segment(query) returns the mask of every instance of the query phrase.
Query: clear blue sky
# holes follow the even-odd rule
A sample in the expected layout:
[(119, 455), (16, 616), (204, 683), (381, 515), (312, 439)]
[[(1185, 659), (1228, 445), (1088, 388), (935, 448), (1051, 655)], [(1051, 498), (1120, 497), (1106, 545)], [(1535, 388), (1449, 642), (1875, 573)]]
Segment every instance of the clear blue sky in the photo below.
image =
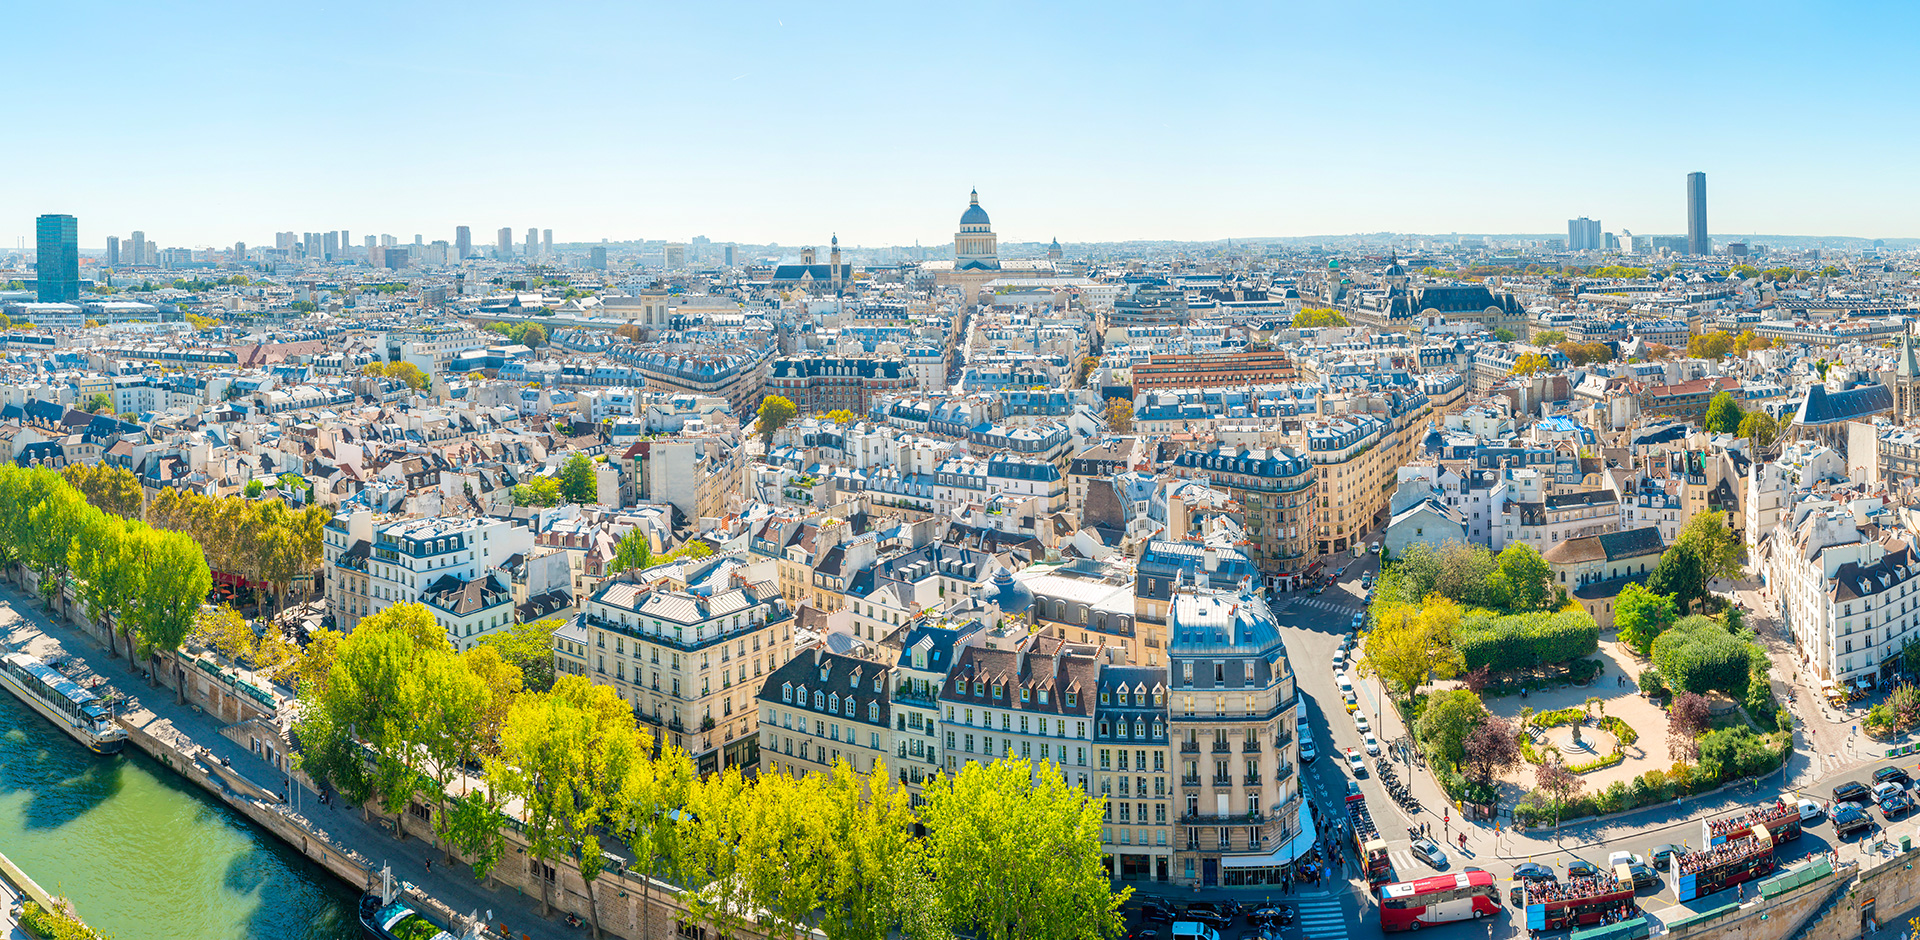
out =
[(1584, 214), (1639, 233), (1682, 232), (1684, 174), (1707, 170), (1713, 233), (1919, 235), (1912, 60), (1919, 11), (1909, 4), (1728, 3), (768, 4), (314, 3), (12, 4), (8, 11), (11, 132), (0, 190), (0, 247), (11, 248), (41, 211), (77, 214), (86, 249), (140, 227), (166, 245), (264, 243), (279, 229), (447, 238), (464, 223), (485, 243), (500, 226), (553, 228), (557, 241), (707, 236), (721, 240), (880, 245), (947, 242), (974, 185), (1003, 239), (1076, 241), (1397, 232), (1563, 232), (1565, 218)]

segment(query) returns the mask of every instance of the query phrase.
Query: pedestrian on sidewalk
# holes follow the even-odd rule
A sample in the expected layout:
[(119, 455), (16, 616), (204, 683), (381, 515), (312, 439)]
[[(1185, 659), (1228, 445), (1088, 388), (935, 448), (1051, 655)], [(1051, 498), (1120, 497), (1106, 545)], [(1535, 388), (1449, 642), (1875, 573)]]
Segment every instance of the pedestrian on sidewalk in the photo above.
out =
[(431, 858), (425, 859), (425, 870), (429, 873), (431, 873)]

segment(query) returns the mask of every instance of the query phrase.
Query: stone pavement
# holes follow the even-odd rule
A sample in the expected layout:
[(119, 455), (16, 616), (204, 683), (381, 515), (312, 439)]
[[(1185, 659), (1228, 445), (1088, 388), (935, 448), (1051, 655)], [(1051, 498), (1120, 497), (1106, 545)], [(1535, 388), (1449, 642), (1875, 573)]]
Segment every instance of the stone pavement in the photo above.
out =
[[(476, 911), (485, 918), (490, 910), (489, 930), (496, 935), (503, 926), (510, 936), (546, 939), (580, 936), (557, 917), (540, 917), (540, 899), (512, 890), (488, 890), (463, 863), (445, 863), (445, 854), (419, 835), (425, 824), (416, 820), (404, 841), (395, 840), (377, 816), (371, 821), (337, 802), (323, 808), (312, 791), (294, 785), (286, 811), (301, 815), (324, 837), (371, 860), (376, 871), (383, 862), (391, 865), (394, 879), (413, 883), (428, 895), (463, 915)], [(148, 711), (252, 781), (284, 793), (293, 781), (250, 750), (220, 734), (221, 724), (191, 706), (178, 705), (172, 689), (151, 687), (129, 669), (125, 657), (112, 658), (98, 641), (63, 622), (50, 620), (37, 600), (7, 584), (0, 584), (0, 640), (9, 652), (31, 646), (37, 656), (50, 652), (53, 646), (129, 696)], [(513, 864), (512, 856), (501, 864)]]

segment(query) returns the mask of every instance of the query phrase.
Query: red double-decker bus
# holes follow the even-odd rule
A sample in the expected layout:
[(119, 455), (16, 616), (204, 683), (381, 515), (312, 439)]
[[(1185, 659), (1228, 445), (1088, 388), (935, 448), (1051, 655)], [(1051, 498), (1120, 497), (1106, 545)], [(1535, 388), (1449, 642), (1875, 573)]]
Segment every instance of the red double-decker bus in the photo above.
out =
[(1534, 930), (1554, 930), (1600, 923), (1610, 913), (1627, 913), (1634, 905), (1635, 892), (1631, 881), (1621, 881), (1612, 873), (1595, 876), (1572, 879), (1565, 883), (1549, 882), (1529, 882), (1523, 886), (1522, 892), (1527, 928)]
[(1426, 926), (1460, 920), (1485, 918), (1501, 911), (1493, 874), (1483, 871), (1468, 871), (1385, 885), (1378, 889), (1381, 929), (1386, 932), (1421, 929)]

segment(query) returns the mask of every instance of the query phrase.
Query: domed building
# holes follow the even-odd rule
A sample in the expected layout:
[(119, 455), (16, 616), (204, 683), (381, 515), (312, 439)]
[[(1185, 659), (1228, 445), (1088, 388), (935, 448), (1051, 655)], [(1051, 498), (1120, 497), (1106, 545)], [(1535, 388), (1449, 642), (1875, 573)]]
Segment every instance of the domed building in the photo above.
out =
[(999, 270), (1001, 266), (997, 254), (997, 240), (992, 230), (989, 216), (979, 203), (978, 193), (976, 189), (971, 192), (969, 206), (960, 219), (959, 228), (954, 237), (955, 271)]

